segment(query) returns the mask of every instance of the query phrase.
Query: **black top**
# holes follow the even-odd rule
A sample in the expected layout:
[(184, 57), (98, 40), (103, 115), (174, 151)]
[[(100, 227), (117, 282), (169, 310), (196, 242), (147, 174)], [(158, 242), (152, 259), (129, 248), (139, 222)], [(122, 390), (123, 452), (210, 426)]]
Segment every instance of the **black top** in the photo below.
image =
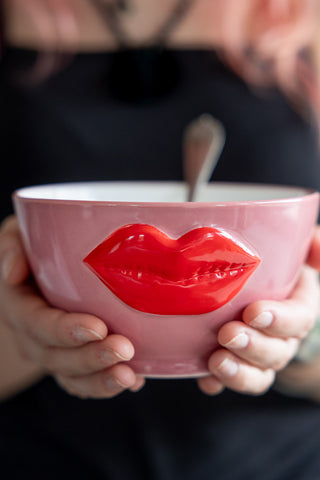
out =
[[(320, 189), (320, 163), (315, 129), (290, 108), (283, 96), (276, 90), (252, 93), (248, 86), (220, 63), (215, 54), (209, 51), (169, 51), (156, 49), (117, 53), (82, 54), (66, 61), (65, 68), (38, 85), (26, 83), (43, 64), (39, 63), (29, 70), (37, 55), (31, 51), (8, 49), (0, 67), (1, 168), (0, 187), (1, 217), (7, 215), (11, 209), (10, 196), (12, 190), (23, 185), (59, 181), (117, 179), (182, 179), (181, 140), (184, 127), (199, 114), (209, 112), (225, 125), (227, 133), (226, 146), (214, 175), (215, 180), (268, 182), (301, 185)], [(126, 392), (111, 400), (81, 400), (70, 396), (58, 387), (52, 379), (48, 378), (0, 406), (0, 454), (2, 478), (15, 479), (21, 476), (35, 479), (122, 480), (315, 480), (320, 477), (320, 409), (306, 400), (290, 399), (273, 391), (257, 398), (227, 391), (213, 399), (200, 392), (194, 380), (149, 380), (139, 393)], [(49, 58), (38, 57), (37, 62), (46, 62)]]

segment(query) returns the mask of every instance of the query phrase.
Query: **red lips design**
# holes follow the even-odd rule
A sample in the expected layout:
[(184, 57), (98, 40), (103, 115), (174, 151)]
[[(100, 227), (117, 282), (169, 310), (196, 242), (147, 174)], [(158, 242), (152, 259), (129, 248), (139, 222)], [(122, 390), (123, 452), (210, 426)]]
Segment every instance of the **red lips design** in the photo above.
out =
[(260, 259), (246, 247), (231, 239), (226, 233), (212, 227), (203, 227), (192, 230), (177, 239), (171, 238), (153, 226), (143, 224), (125, 225), (115, 231), (91, 252), (84, 261), (110, 290), (125, 303), (138, 310), (154, 314), (179, 315), (202, 314), (220, 308), (237, 294), (260, 263)]

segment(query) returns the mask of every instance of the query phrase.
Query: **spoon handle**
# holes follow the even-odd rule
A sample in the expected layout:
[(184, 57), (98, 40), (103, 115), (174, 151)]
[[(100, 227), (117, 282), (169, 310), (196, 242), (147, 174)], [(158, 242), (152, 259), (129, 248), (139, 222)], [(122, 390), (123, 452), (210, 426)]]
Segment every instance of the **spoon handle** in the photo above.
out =
[(187, 126), (184, 133), (183, 140), (184, 177), (189, 187), (187, 201), (195, 201), (201, 186), (209, 181), (217, 164), (224, 146), (226, 136), (225, 129), (221, 122), (214, 118), (209, 114), (203, 114), (198, 117)]

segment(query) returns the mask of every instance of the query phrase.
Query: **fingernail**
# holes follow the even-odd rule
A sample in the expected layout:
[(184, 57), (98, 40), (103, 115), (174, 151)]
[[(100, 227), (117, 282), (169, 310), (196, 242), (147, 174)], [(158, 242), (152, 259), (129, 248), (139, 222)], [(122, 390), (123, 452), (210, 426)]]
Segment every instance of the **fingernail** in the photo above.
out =
[(115, 390), (119, 389), (119, 387), (123, 389), (127, 389), (129, 385), (125, 385), (118, 381), (116, 378), (112, 377), (108, 377), (106, 380), (106, 387), (111, 390)]
[[(113, 350), (114, 355), (121, 360), (122, 360), (126, 361), (131, 360), (135, 353), (134, 348), (131, 343), (122, 343), (121, 346), (119, 346), (117, 351)], [(120, 352), (119, 350), (120, 348)]]
[(89, 342), (99, 340), (103, 340), (103, 337), (93, 330), (82, 327), (77, 327), (73, 330), (73, 334), (76, 339), (81, 342)]
[(134, 351), (133, 353), (130, 347), (130, 349), (125, 348), (123, 352), (121, 353), (114, 351), (113, 352), (114, 355), (121, 360), (126, 361), (131, 360), (134, 354)]
[(218, 364), (217, 371), (217, 372), (223, 375), (228, 376), (234, 376), (238, 372), (239, 368), (238, 364), (232, 360), (228, 359), (230, 358), (225, 358), (219, 366)]
[(107, 363), (109, 363), (111, 358), (113, 356), (120, 360), (121, 361), (128, 361), (133, 357), (133, 353), (128, 348), (128, 351), (125, 351), (121, 353), (114, 351), (116, 350), (105, 348), (101, 353), (102, 360)]
[(7, 252), (2, 260), (1, 269), (1, 273), (3, 280), (7, 281), (8, 280), (16, 262), (17, 256), (16, 252), (12, 251), (8, 251), (10, 252)]
[(265, 328), (271, 325), (273, 321), (274, 317), (272, 313), (270, 312), (263, 312), (253, 319), (249, 324), (250, 326), (260, 328)]
[(225, 347), (230, 348), (239, 349), (244, 348), (248, 345), (249, 341), (249, 337), (245, 332), (241, 332), (241, 333), (237, 335), (227, 343), (223, 344)]

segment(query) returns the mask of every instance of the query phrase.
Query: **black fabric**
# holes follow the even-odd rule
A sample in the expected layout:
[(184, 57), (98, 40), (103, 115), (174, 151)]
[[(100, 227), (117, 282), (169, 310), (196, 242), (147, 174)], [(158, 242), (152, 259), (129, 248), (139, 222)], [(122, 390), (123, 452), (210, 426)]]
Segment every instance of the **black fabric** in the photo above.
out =
[[(168, 82), (165, 90), (132, 91), (129, 98), (114, 90), (110, 79), (118, 53), (81, 54), (74, 58), (64, 69), (38, 85), (28, 86), (21, 82), (22, 76), (35, 61), (44, 61), (31, 51), (8, 49), (0, 66), (1, 172), (0, 182), (1, 218), (11, 211), (10, 193), (21, 185), (65, 181), (115, 179), (182, 179), (181, 134), (187, 123), (201, 113), (210, 112), (224, 123), (227, 133), (227, 143), (214, 176), (215, 180), (248, 181), (294, 184), (320, 189), (320, 163), (315, 129), (290, 107), (279, 91), (254, 92), (219, 62), (215, 54), (209, 51), (161, 51), (161, 63), (167, 67), (156, 75), (170, 75), (169, 63), (163, 60), (166, 53), (174, 64), (174, 81)], [(81, 400), (70, 396), (60, 389), (52, 379), (48, 378), (0, 405), (0, 452), (1, 478), (64, 479), (119, 480), (315, 480), (320, 477), (320, 461), (318, 450), (320, 439), (320, 411), (318, 406), (308, 401), (287, 398), (272, 391), (262, 396), (252, 397), (227, 391), (213, 399), (200, 392), (194, 380), (149, 380), (140, 393), (126, 392), (111, 400)], [(148, 74), (148, 59), (156, 53), (144, 51), (133, 52)], [(122, 82), (130, 82), (130, 70), (122, 60)]]

